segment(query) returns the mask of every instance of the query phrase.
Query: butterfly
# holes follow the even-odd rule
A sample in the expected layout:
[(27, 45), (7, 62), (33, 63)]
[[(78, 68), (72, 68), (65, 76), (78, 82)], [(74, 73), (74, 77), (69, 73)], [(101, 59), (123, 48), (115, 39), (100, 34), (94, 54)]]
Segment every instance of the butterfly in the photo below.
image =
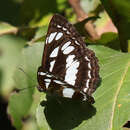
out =
[(76, 30), (74, 26), (67, 21), (63, 16), (56, 14), (52, 17), (52, 18), (49, 24), (48, 31), (46, 37), (44, 49), (41, 66), (38, 69), (37, 75), (38, 85), (39, 83), (38, 88), (39, 91), (49, 93), (53, 95), (57, 95), (66, 98), (74, 99), (82, 101), (87, 101), (91, 103), (94, 103), (94, 98), (92, 97), (92, 93), (96, 90), (98, 83), (100, 79), (99, 74), (99, 69), (98, 60), (96, 57), (94, 52), (86, 47), (86, 43), (85, 43), (80, 35)]

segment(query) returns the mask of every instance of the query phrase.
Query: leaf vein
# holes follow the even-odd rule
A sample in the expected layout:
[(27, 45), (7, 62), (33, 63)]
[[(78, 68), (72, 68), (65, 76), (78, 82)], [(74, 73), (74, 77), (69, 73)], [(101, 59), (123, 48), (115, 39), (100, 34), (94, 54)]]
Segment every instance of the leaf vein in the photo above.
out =
[(114, 101), (112, 108), (112, 112), (110, 122), (110, 130), (112, 130), (113, 126), (114, 112), (115, 112), (116, 104), (118, 96), (118, 95), (123, 84), (124, 80), (126, 76), (126, 74), (130, 65), (130, 63), (129, 61), (125, 68), (123, 75), (121, 78), (120, 82), (119, 82), (117, 90), (115, 94)]

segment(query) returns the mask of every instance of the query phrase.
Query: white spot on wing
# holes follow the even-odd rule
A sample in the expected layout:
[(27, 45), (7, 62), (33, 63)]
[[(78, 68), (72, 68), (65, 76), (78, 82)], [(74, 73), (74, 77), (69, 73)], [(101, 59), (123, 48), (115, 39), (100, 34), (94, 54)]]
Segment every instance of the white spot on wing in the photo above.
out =
[(61, 33), (60, 31), (56, 36), (55, 40), (59, 40), (63, 35), (62, 31)]
[(68, 68), (72, 63), (74, 61), (75, 55), (69, 55), (66, 60), (66, 68)]
[(78, 41), (76, 41), (74, 42), (78, 45), (80, 45)]
[(46, 84), (46, 88), (47, 90), (50, 84), (49, 82), (44, 83)]
[(56, 32), (53, 33), (52, 32), (48, 38), (48, 43), (51, 43), (56, 35), (58, 33)]
[(87, 56), (84, 58), (88, 61), (90, 61), (90, 58), (89, 60)]
[(85, 87), (83, 90), (85, 92), (85, 94), (88, 88)]
[(72, 98), (73, 94), (74, 94), (75, 90), (71, 88), (64, 88), (63, 91), (63, 97), (65, 97)]
[(45, 82), (50, 82), (52, 80), (50, 79), (44, 79)]
[(82, 90), (85, 92), (88, 90), (89, 86), (90, 79), (89, 78), (86, 82), (86, 87)]
[(58, 84), (63, 85), (64, 83), (60, 81), (56, 80), (54, 80), (52, 81)]
[(86, 83), (86, 86), (88, 89), (89, 85), (90, 79), (88, 79)]
[(56, 57), (58, 53), (59, 49), (59, 47), (58, 47), (54, 49), (51, 54), (50, 57)]
[(74, 50), (74, 47), (72, 46), (70, 46), (66, 48), (63, 52), (63, 54), (68, 54)]
[(67, 42), (62, 46), (61, 50), (63, 50), (68, 47), (71, 43), (69, 40), (68, 42)]
[(83, 101), (86, 101), (87, 99), (87, 98), (86, 94), (81, 91), (79, 92), (84, 96)]
[(50, 85), (51, 79), (44, 79), (46, 85), (46, 89), (48, 89), (49, 85)]
[(89, 69), (88, 73), (88, 77), (91, 78), (91, 73), (90, 75), (91, 71)]
[(63, 30), (66, 31), (68, 29), (64, 27), (63, 26)]
[(53, 77), (51, 75), (48, 74), (45, 76), (49, 77)]
[(78, 71), (78, 69), (77, 69), (79, 66), (79, 62), (75, 62), (69, 67), (68, 67), (67, 71), (66, 69), (65, 81), (70, 84), (73, 85), (75, 84), (76, 76), (76, 75)]
[(65, 33), (70, 34), (70, 32), (68, 31)]
[(52, 71), (55, 63), (55, 59), (54, 61), (50, 62), (50, 69), (49, 69), (51, 73)]
[(91, 65), (89, 61), (88, 65), (89, 69), (91, 69)]
[(42, 72), (38, 72), (38, 75), (46, 75), (46, 73)]
[(61, 26), (59, 25), (56, 26), (59, 28), (61, 28)]

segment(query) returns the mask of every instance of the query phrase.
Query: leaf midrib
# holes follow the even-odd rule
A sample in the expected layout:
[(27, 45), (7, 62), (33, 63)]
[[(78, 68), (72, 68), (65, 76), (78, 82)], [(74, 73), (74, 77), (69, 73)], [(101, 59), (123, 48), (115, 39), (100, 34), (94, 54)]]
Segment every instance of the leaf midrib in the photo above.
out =
[(118, 95), (119, 93), (125, 78), (129, 67), (130, 67), (130, 62), (128, 62), (126, 66), (122, 77), (121, 78), (121, 79), (118, 85), (116, 93), (115, 92), (114, 102), (112, 106), (112, 112), (110, 120), (110, 130), (112, 130), (113, 126), (113, 122), (115, 109)]

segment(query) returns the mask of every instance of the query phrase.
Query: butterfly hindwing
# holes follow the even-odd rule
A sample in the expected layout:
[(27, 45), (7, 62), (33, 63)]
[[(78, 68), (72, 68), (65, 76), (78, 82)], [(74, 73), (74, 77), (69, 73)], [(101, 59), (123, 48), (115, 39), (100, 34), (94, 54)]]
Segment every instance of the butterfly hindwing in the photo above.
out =
[[(67, 21), (65, 18), (59, 15), (54, 15), (51, 20), (49, 25), (48, 32), (46, 38), (46, 44), (45, 44), (43, 56), (42, 61), (42, 65), (38, 71), (38, 80), (39, 84), (44, 90), (45, 91), (57, 91), (60, 96), (62, 96), (70, 98), (75, 98), (79, 97), (83, 100), (87, 100), (88, 97), (91, 97), (91, 95), (96, 89), (97, 84), (99, 80), (99, 70), (98, 61), (93, 51), (89, 49), (86, 48), (86, 45), (74, 27), (69, 23)], [(58, 84), (58, 80), (60, 84)]]

